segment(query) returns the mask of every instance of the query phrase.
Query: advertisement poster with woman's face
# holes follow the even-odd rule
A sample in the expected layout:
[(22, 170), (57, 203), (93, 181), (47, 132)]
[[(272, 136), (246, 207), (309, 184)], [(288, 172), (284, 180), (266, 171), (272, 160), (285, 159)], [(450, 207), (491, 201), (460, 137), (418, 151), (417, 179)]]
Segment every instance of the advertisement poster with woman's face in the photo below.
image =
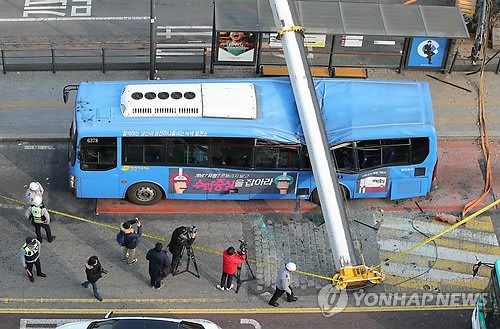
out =
[(253, 63), (255, 56), (256, 34), (249, 32), (240, 32), (235, 31), (231, 32), (219, 32), (218, 41), (218, 56), (217, 60), (220, 62), (244, 62)]

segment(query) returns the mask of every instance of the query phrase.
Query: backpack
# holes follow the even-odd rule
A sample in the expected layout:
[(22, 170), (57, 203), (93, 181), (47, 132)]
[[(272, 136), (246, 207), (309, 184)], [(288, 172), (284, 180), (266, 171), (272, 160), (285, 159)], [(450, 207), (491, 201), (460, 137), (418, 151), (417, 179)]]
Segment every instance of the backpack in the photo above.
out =
[(124, 246), (125, 242), (125, 236), (123, 231), (121, 231), (117, 234), (116, 239), (117, 243), (121, 246)]

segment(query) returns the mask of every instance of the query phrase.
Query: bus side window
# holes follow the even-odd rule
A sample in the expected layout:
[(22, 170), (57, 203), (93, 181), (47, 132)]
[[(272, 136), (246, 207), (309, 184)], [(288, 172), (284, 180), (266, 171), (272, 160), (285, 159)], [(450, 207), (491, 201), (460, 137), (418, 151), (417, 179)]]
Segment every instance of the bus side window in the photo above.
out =
[(366, 169), (376, 167), (381, 165), (381, 152), (380, 148), (376, 149), (370, 148), (372, 149), (358, 149), (358, 153), (359, 165), (360, 169)]
[(425, 137), (421, 138), (412, 138), (410, 139), (411, 147), (411, 152), (412, 156), (411, 163), (414, 164), (419, 164), (423, 162), (428, 156), (430, 151), (429, 148), (429, 138)]
[(356, 169), (354, 164), (352, 147), (348, 146), (347, 146), (336, 149), (334, 149), (334, 156), (337, 166), (338, 170), (355, 171), (355, 168)]
[(277, 151), (275, 147), (260, 147), (255, 149), (255, 167), (258, 169), (262, 168), (263, 169), (272, 169), (277, 168), (277, 162), (278, 158)]
[(240, 138), (212, 138), (212, 149), (211, 154), (212, 162), (212, 166), (216, 167), (219, 166), (223, 166), (247, 169), (251, 168), (253, 147), (254, 147), (254, 139)]
[(200, 165), (207, 165), (208, 163), (208, 146), (195, 145), (193, 150), (191, 159), (193, 164)]
[(93, 137), (91, 138), (83, 138), (80, 145), (80, 168), (83, 170), (108, 170), (116, 167), (117, 163), (117, 157), (116, 138), (111, 138), (107, 137), (101, 138)]

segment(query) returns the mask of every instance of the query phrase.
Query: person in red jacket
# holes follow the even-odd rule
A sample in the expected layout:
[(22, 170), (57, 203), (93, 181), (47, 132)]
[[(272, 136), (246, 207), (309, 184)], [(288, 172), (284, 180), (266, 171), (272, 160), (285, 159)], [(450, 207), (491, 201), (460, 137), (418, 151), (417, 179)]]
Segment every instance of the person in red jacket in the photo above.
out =
[(231, 246), (231, 247), (227, 248), (223, 253), (223, 272), (221, 278), (221, 284), (216, 286), (220, 290), (227, 290), (227, 291), (231, 290), (235, 286), (232, 284), (232, 280), (236, 272), (239, 265), (243, 264), (246, 258), (246, 255), (243, 251), (241, 254), (236, 252), (235, 248)]

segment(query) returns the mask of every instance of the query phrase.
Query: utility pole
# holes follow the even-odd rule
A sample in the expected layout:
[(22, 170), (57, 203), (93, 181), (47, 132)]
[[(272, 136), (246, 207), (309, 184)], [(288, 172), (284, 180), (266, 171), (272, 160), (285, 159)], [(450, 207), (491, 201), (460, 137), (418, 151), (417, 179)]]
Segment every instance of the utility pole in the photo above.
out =
[(150, 74), (149, 79), (151, 80), (155, 80), (156, 78), (156, 24), (155, 19), (156, 21), (155, 12), (155, 4), (154, 0), (150, 0)]
[(333, 279), (335, 285), (340, 289), (350, 285), (360, 285), (369, 281), (377, 283), (384, 279), (382, 274), (363, 265), (357, 266), (358, 262), (356, 256), (349, 229), (341, 192), (336, 176), (336, 172), (328, 142), (313, 82), (307, 60), (303, 43), (303, 36), (304, 28), (296, 23), (298, 17), (292, 0), (269, 0), (278, 32), (281, 39), (294, 95), (307, 146), (312, 168), (319, 194), (322, 211), (337, 272)]

